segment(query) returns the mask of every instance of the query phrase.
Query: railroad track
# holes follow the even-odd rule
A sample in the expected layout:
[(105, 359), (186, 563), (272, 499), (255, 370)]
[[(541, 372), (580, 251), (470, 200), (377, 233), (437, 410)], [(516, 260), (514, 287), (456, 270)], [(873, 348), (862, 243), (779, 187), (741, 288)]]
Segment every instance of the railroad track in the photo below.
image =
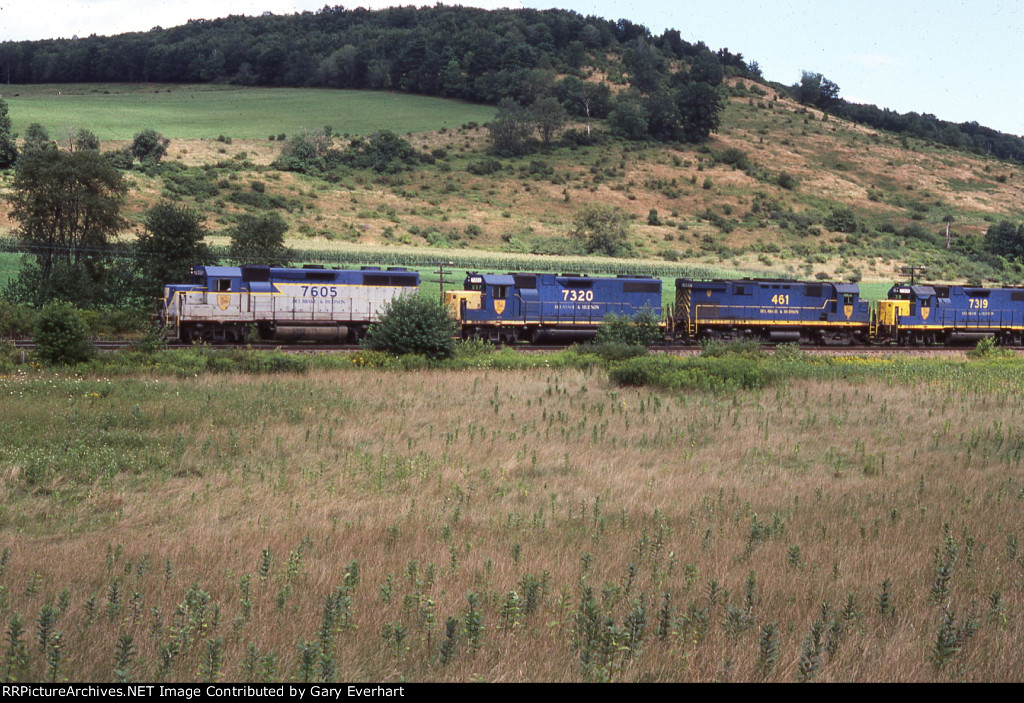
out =
[[(885, 345), (853, 345), (833, 346), (799, 345), (800, 351), (808, 353), (839, 356), (846, 355), (870, 355), (903, 354), (921, 356), (962, 355), (973, 347), (967, 346), (916, 346), (904, 347)], [(360, 349), (359, 344), (280, 343), (264, 342), (236, 344), (223, 343), (203, 345), (211, 349), (243, 349), (257, 351), (279, 351), (290, 353), (354, 352)], [(651, 351), (678, 355), (698, 355), (703, 351), (699, 345), (664, 344), (651, 347)], [(102, 351), (120, 351), (130, 349), (139, 342), (128, 340), (93, 340), (94, 347)], [(570, 346), (565, 344), (535, 345), (519, 344), (511, 347), (520, 351), (539, 353), (564, 350)], [(36, 347), (32, 340), (12, 340), (15, 348), (28, 352)], [(188, 349), (198, 345), (179, 343), (168, 343), (166, 349)], [(769, 351), (776, 349), (776, 345), (763, 345), (762, 350)], [(1024, 347), (1001, 347), (1019, 352), (1024, 352)], [(508, 346), (497, 344), (496, 349)]]

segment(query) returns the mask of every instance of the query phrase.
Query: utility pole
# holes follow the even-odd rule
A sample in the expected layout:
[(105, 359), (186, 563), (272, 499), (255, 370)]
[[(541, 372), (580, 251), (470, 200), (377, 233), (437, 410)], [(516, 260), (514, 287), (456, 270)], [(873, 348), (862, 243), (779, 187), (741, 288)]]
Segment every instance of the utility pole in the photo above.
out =
[(910, 276), (910, 284), (912, 287), (915, 283), (915, 274), (922, 274), (926, 271), (926, 267), (922, 266), (905, 266), (900, 269), (902, 273)]
[(434, 273), (440, 275), (437, 281), (440, 285), (440, 301), (443, 306), (444, 303), (444, 299), (445, 277), (452, 274), (445, 271), (445, 266), (453, 266), (455, 262), (449, 261), (447, 262), (435, 262), (439, 269), (433, 272)]

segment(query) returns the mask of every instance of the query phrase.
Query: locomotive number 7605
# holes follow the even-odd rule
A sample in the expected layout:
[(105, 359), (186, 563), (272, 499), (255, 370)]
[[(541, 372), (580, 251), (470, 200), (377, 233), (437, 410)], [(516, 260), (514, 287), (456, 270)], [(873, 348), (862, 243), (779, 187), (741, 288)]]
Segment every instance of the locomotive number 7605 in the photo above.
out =
[(302, 297), (328, 297), (333, 298), (337, 297), (337, 288), (332, 286), (318, 286), (302, 285)]

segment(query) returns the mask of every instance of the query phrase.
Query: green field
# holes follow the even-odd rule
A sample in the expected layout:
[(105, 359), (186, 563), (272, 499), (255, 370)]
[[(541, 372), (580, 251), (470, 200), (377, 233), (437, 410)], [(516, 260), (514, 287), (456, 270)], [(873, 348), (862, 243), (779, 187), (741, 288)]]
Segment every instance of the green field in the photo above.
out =
[(0, 291), (5, 287), (9, 279), (14, 277), (20, 268), (22, 256), (21, 254), (7, 253), (0, 253)]
[(494, 107), (451, 100), (388, 92), (309, 89), (235, 88), (221, 86), (47, 86), (10, 86), (1, 96), (7, 101), (14, 130), (22, 135), (29, 124), (40, 123), (57, 139), (67, 132), (68, 125), (91, 130), (102, 140), (127, 140), (142, 129), (151, 128), (172, 139), (215, 138), (222, 135), (234, 138), (266, 139), (270, 135), (293, 134), (301, 130), (331, 126), (336, 133), (368, 134), (383, 127), (399, 133), (433, 131), (444, 127), (454, 128), (473, 120), (482, 124), (494, 116)]

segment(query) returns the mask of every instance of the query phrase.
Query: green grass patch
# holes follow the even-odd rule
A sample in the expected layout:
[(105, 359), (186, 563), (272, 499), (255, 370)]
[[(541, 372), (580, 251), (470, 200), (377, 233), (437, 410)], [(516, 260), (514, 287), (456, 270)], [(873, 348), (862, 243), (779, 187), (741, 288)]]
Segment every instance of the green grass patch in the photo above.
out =
[(69, 124), (91, 130), (102, 140), (127, 140), (143, 129), (152, 128), (171, 139), (214, 139), (221, 135), (235, 138), (264, 139), (284, 133), (290, 136), (302, 130), (331, 126), (336, 134), (366, 135), (385, 128), (397, 133), (434, 131), (446, 127), (452, 130), (469, 121), (485, 122), (493, 117), (494, 107), (430, 97), (385, 92), (312, 89), (239, 88), (204, 86), (161, 86), (143, 90), (133, 86), (20, 86), (5, 95), (14, 130), (22, 135), (30, 123), (42, 124), (54, 139), (62, 139)]
[(22, 254), (0, 252), (0, 291), (4, 288), (10, 279), (16, 276), (21, 267)]

